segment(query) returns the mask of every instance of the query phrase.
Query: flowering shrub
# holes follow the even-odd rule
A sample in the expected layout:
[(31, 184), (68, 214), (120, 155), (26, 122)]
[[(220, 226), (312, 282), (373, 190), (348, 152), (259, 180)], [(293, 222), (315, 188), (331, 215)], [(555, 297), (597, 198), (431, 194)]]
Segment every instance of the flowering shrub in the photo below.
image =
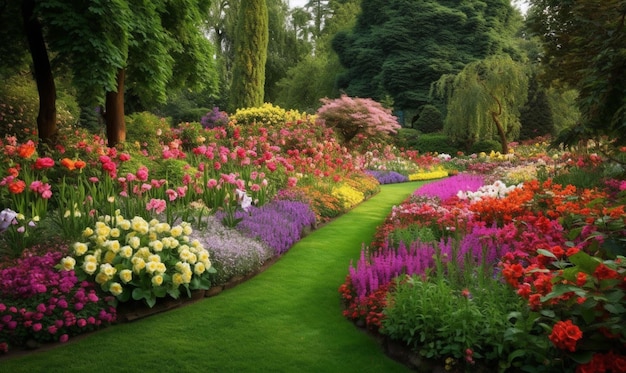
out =
[(168, 296), (176, 299), (180, 296), (181, 288), (186, 290), (187, 295), (191, 296), (190, 290), (205, 290), (210, 288), (209, 274), (212, 270), (208, 251), (196, 240), (190, 241), (189, 236), (193, 231), (188, 223), (182, 223), (173, 227), (166, 223), (161, 223), (154, 219), (149, 222), (137, 216), (129, 220), (120, 215), (110, 216), (106, 215), (93, 228), (89, 227), (85, 229), (84, 236), (90, 241), (74, 243), (72, 254), (62, 259), (61, 266), (62, 270), (75, 270), (80, 278), (93, 280), (98, 283), (103, 291), (110, 293), (123, 302), (133, 300), (143, 300), (150, 308), (156, 303), (156, 299)]
[(446, 170), (442, 169), (435, 169), (437, 170), (427, 171), (423, 171), (415, 173), (409, 174), (408, 177), (410, 181), (428, 180), (447, 177), (450, 173)]
[(229, 118), (227, 113), (223, 111), (220, 111), (218, 107), (214, 107), (211, 111), (207, 113), (202, 117), (200, 122), (203, 128), (207, 128), (211, 129), (217, 127), (226, 127), (229, 122)]
[(251, 239), (238, 230), (226, 228), (218, 220), (211, 216), (204, 217), (206, 224), (202, 230), (194, 230), (189, 238), (193, 239), (197, 239), (210, 254), (212, 261), (212, 267), (216, 270), (209, 275), (213, 285), (221, 285), (238, 276), (244, 276), (257, 270), (269, 259), (274, 255), (274, 249), (259, 241)]
[(353, 98), (343, 95), (337, 99), (321, 99), (323, 105), (317, 111), (318, 120), (327, 126), (336, 130), (341, 136), (344, 143), (348, 143), (358, 135), (369, 137), (378, 137), (395, 134), (401, 127), (396, 117), (391, 114), (391, 110), (385, 108), (379, 103), (371, 99)]
[(15, 265), (0, 270), (0, 353), (7, 352), (10, 347), (23, 346), (27, 343), (53, 342), (54, 341), (65, 342), (71, 337), (110, 324), (116, 320), (116, 311), (112, 304), (111, 297), (102, 296), (93, 282), (79, 281), (74, 271), (58, 271), (54, 269), (63, 255), (63, 249), (60, 250), (39, 255), (28, 254), (17, 260)]
[(237, 109), (235, 113), (231, 118), (238, 123), (244, 125), (249, 125), (254, 124), (266, 126), (275, 126), (285, 122), (286, 111), (283, 109), (270, 103), (265, 103), (262, 107), (252, 108)]
[(386, 171), (366, 170), (366, 174), (367, 173), (373, 176), (377, 179), (380, 184), (386, 184), (399, 183), (408, 181), (408, 177), (393, 171)]
[(363, 193), (355, 189), (348, 185), (344, 184), (339, 186), (333, 187), (331, 194), (340, 200), (341, 200), (343, 207), (346, 211), (352, 208), (363, 201), (365, 197), (364, 197)]

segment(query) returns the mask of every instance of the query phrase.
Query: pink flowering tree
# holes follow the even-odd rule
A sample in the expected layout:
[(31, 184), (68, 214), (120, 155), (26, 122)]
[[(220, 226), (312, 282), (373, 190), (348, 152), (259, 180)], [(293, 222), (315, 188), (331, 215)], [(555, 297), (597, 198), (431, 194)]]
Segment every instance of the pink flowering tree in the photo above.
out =
[(373, 137), (377, 138), (383, 136), (394, 135), (401, 127), (397, 120), (397, 117), (393, 116), (390, 109), (384, 108), (380, 103), (368, 98), (354, 98), (343, 95), (337, 99), (331, 99), (325, 98), (321, 99), (323, 106), (317, 111), (318, 121), (333, 129), (340, 134), (344, 143), (348, 143), (357, 137)]

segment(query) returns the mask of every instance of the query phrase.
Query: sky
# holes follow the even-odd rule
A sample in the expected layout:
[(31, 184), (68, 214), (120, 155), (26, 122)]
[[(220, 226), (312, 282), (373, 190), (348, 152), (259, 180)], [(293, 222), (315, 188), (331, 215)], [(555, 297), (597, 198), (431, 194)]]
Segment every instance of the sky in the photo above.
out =
[[(305, 5), (309, 0), (288, 0), (290, 8), (301, 7)], [(526, 0), (518, 0), (520, 1), (516, 1), (519, 5), (520, 9), (525, 13), (528, 6)]]

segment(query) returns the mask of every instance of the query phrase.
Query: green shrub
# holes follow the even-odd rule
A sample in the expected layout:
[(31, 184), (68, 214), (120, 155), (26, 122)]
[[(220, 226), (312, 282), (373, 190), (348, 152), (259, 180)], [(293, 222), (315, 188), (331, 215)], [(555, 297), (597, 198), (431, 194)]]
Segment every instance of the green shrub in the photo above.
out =
[(184, 150), (190, 150), (199, 145), (203, 143), (206, 139), (206, 131), (199, 122), (184, 122), (186, 123), (181, 123), (176, 126), (173, 131), (182, 142), (182, 146)]
[(498, 152), (502, 152), (502, 146), (500, 142), (493, 140), (484, 140), (474, 143), (468, 152), (477, 154), (482, 152), (489, 153), (492, 151)]
[(434, 152), (452, 154), (456, 154), (458, 150), (458, 146), (451, 141), (449, 137), (443, 134), (422, 134), (418, 139), (416, 148), (422, 153)]
[(389, 236), (389, 238), (397, 249), (401, 242), (405, 243), (408, 246), (411, 242), (418, 241), (425, 243), (435, 242), (437, 239), (431, 228), (418, 225), (414, 224), (405, 228), (401, 228), (393, 230)]
[(167, 137), (170, 130), (170, 125), (165, 119), (148, 112), (139, 112), (128, 115), (126, 119), (126, 139), (127, 143), (137, 143), (142, 150), (147, 150), (149, 154), (153, 155), (160, 154), (161, 150), (161, 142)]
[(423, 133), (432, 133), (441, 132), (443, 129), (443, 117), (440, 111), (436, 106), (428, 104), (422, 107), (418, 118), (414, 124), (414, 128), (418, 130)]
[(418, 145), (418, 141), (420, 135), (418, 130), (410, 128), (401, 128), (393, 139), (396, 146), (400, 148), (409, 149), (416, 149)]

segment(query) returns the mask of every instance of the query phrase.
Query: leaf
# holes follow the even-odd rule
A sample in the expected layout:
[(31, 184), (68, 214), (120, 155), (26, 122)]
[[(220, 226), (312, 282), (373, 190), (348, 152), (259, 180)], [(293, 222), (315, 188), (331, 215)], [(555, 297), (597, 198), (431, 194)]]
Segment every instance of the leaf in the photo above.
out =
[(593, 274), (598, 265), (600, 264), (598, 260), (592, 257), (585, 252), (579, 251), (579, 252), (569, 257), (570, 261), (583, 272), (589, 274)]
[(555, 259), (557, 259), (557, 257), (551, 252), (547, 250), (543, 249), (538, 249), (537, 252), (538, 254)]

